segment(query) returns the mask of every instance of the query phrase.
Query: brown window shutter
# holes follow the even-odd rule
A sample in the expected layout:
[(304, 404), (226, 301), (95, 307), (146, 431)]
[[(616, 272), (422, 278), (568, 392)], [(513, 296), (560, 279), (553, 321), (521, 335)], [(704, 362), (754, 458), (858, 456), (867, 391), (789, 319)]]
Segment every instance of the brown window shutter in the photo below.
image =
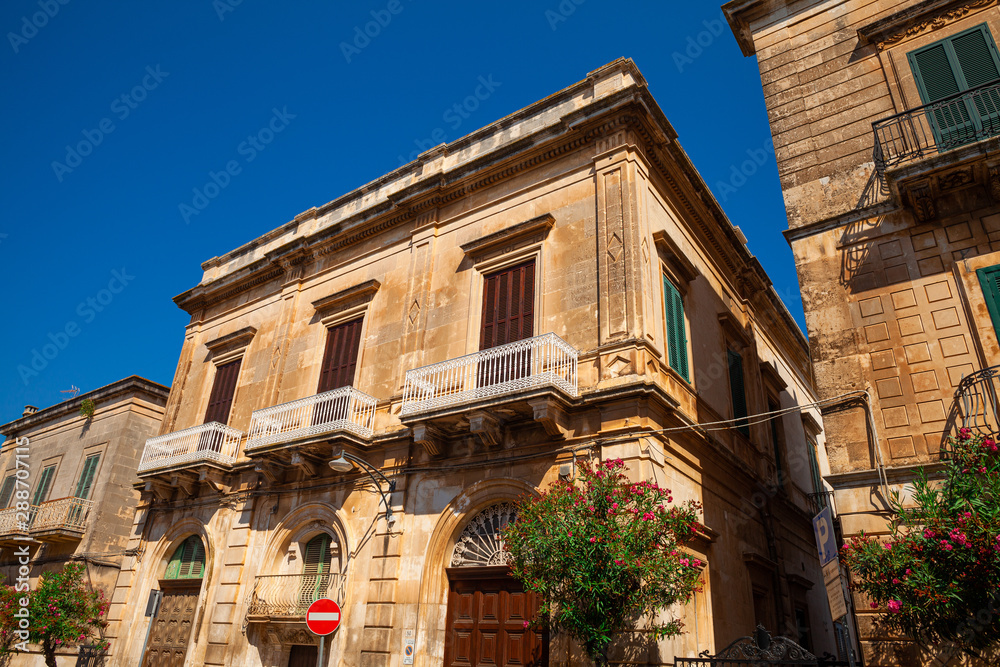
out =
[(219, 366), (216, 370), (214, 382), (204, 423), (217, 422), (227, 425), (242, 359)]
[(533, 335), (534, 275), (534, 260), (485, 277), (480, 349), (486, 349), (528, 338)]
[(318, 394), (342, 387), (351, 385), (354, 379), (357, 362), (361, 331), (362, 319), (358, 319), (329, 328), (322, 364)]

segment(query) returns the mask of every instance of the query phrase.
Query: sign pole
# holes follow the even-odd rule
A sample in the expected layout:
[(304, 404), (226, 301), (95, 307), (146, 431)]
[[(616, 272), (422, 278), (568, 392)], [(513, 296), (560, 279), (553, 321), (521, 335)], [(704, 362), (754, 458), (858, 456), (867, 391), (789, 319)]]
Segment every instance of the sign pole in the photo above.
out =
[(325, 639), (325, 635), (321, 635), (320, 637), (318, 657), (317, 663), (317, 667), (322, 667), (323, 663), (324, 647)]

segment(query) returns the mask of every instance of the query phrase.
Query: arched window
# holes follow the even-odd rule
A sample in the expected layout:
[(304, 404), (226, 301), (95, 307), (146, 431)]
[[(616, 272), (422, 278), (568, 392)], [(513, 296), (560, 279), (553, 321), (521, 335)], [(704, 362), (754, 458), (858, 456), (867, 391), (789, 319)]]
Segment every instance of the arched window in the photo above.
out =
[(451, 566), (493, 566), (506, 564), (506, 553), (503, 549), (502, 531), (517, 519), (517, 510), (513, 503), (501, 503), (487, 508), (473, 518), (463, 531), (456, 544), (451, 561)]
[(201, 540), (197, 535), (192, 535), (185, 540), (175, 551), (169, 562), (166, 570), (165, 579), (197, 579), (203, 577), (205, 565), (205, 550)]
[(335, 584), (331, 575), (333, 567), (333, 557), (337, 547), (336, 543), (329, 534), (321, 533), (313, 538), (305, 545), (303, 555), (303, 568), (302, 585), (300, 591), (300, 604), (307, 605), (316, 600), (328, 596), (331, 586)]

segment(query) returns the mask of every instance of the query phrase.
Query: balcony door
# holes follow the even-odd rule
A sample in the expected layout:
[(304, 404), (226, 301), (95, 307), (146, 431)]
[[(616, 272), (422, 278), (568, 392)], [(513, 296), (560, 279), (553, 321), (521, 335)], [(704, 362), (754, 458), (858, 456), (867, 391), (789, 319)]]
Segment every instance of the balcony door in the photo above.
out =
[(909, 53), (908, 58), (922, 101), (925, 105), (937, 103), (926, 115), (939, 150), (947, 150), (1000, 132), (1000, 90), (993, 88), (984, 89), (972, 94), (958, 95), (1000, 80), (1000, 54), (985, 23)]
[[(480, 345), (482, 351), (533, 337), (535, 264), (534, 260), (484, 276)], [(484, 387), (516, 380), (530, 375), (531, 352), (529, 348), (496, 356), (488, 356), (479, 362), (477, 386)]]
[[(361, 318), (329, 328), (322, 362), (319, 385), (317, 390), (318, 394), (353, 385), (356, 370), (363, 319)], [(312, 426), (323, 424), (347, 418), (348, 401), (344, 398), (323, 400), (314, 405), (312, 417)]]
[(331, 569), (333, 565), (333, 541), (330, 535), (323, 533), (311, 539), (305, 546), (303, 558), (303, 575), (299, 595), (299, 605), (303, 615), (310, 604), (319, 599), (326, 597), (330, 586)]

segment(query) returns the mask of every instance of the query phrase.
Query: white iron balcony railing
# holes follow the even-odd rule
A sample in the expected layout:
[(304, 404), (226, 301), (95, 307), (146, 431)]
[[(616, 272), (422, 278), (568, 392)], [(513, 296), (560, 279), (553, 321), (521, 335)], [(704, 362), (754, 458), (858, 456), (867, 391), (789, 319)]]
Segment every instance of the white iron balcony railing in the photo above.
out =
[(93, 501), (79, 498), (63, 498), (42, 503), (37, 508), (30, 529), (31, 533), (54, 530), (66, 530), (76, 532), (83, 532), (86, 528), (88, 518), (93, 505)]
[(403, 393), (401, 416), (444, 408), (486, 398), (511, 394), (544, 386), (555, 387), (574, 397), (578, 394), (578, 351), (552, 332), (543, 335), (492, 348), (440, 363), (407, 371)]
[(256, 576), (248, 605), (247, 617), (304, 617), (307, 609), (316, 599), (329, 598), (342, 605), (344, 601), (346, 575), (338, 573), (318, 574), (264, 575)]
[(184, 464), (192, 464), (200, 462), (212, 462), (230, 466), (239, 455), (240, 440), (244, 433), (214, 421), (202, 425), (148, 439), (145, 446), (142, 459), (137, 470), (139, 474), (158, 469)]
[(14, 506), (0, 511), (0, 537), (9, 537), (21, 535), (27, 535), (37, 509), (37, 506), (30, 506), (27, 511), (22, 510), (18, 511)]
[(372, 435), (377, 399), (350, 387), (344, 387), (309, 397), (254, 411), (252, 415), (246, 450), (250, 451), (273, 444), (340, 430), (348, 431), (367, 439)]

